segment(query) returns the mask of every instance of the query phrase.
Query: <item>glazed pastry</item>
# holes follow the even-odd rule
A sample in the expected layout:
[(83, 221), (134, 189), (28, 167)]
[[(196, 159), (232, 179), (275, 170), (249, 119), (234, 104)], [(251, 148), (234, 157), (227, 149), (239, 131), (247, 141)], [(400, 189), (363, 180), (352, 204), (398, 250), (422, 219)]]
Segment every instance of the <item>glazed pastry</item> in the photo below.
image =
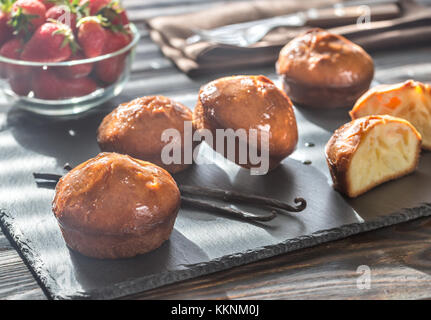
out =
[[(175, 173), (183, 170), (190, 166), (191, 162), (184, 161), (184, 130), (185, 121), (190, 121), (190, 129), (192, 120), (192, 112), (185, 106), (166, 97), (160, 96), (146, 96), (120, 105), (104, 118), (98, 130), (97, 141), (102, 151), (107, 152), (115, 152), (129, 155), (135, 158), (151, 162), (165, 169), (171, 173)], [(167, 129), (174, 129), (178, 131), (181, 136), (176, 146), (180, 150), (181, 156), (180, 160), (175, 163), (169, 163), (162, 160), (162, 150), (170, 141), (166, 142), (162, 141), (162, 133)]]
[(350, 112), (351, 119), (354, 119), (368, 115), (375, 115), (386, 114), (405, 119), (409, 121), (422, 135), (422, 145), (424, 149), (431, 150), (431, 85), (421, 83), (411, 80), (402, 83), (387, 85), (381, 85), (371, 89), (360, 98), (356, 103), (354, 107)]
[[(248, 144), (248, 148), (254, 148), (260, 151), (265, 151), (269, 156), (269, 169), (275, 168), (282, 160), (293, 152), (298, 140), (298, 136), (296, 120), (290, 99), (270, 80), (263, 76), (232, 76), (215, 80), (203, 86), (199, 92), (198, 101), (193, 116), (193, 123), (196, 130), (208, 129), (215, 138), (217, 129), (245, 129), (247, 136), (241, 141), (246, 143), (250, 141), (250, 129), (254, 129), (258, 134), (257, 144)], [(236, 143), (235, 158), (229, 159), (246, 168), (253, 168), (254, 164), (248, 158), (241, 162), (240, 155), (239, 139)], [(269, 142), (266, 147), (261, 142), (265, 139)], [(212, 147), (216, 149), (216, 141), (212, 141)], [(226, 148), (223, 152), (226, 157)]]
[(421, 136), (413, 126), (406, 120), (385, 115), (378, 115), (359, 118), (348, 123), (336, 130), (326, 146), (326, 157), (330, 172), (336, 189), (350, 197), (356, 197), (373, 188), (385, 182), (408, 174), (415, 170), (417, 166), (421, 147)]
[(170, 237), (180, 205), (180, 193), (175, 181), (164, 169), (147, 162), (135, 159), (129, 156), (112, 153), (101, 153), (96, 157), (85, 162), (73, 169), (62, 178), (57, 185), (55, 197), (53, 201), (53, 211), (59, 223), (64, 239), (70, 248), (90, 257), (115, 259), (131, 257), (151, 251), (157, 248)]
[(281, 50), (276, 68), (283, 81), (284, 90), (296, 105), (320, 108), (328, 108), (351, 107), (354, 103), (369, 87), (374, 75), (374, 65), (372, 59), (362, 48), (341, 36), (316, 28), (296, 37)]

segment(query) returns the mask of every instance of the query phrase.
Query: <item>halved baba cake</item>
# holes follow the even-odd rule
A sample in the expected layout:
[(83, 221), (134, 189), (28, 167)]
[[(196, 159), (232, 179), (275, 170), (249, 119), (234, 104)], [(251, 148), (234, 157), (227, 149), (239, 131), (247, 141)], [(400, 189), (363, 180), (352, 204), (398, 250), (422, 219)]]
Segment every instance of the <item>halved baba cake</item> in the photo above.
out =
[(337, 129), (326, 145), (326, 158), (334, 184), (334, 188), (350, 197), (356, 197), (385, 182), (408, 174), (414, 171), (417, 167), (421, 146), (421, 136), (415, 128), (406, 120), (386, 115), (378, 115), (359, 118), (348, 123)]
[(431, 150), (431, 87), (430, 85), (411, 80), (405, 82), (391, 85), (381, 85), (369, 90), (357, 101), (350, 113), (351, 119), (356, 119), (368, 115), (375, 115), (386, 114), (402, 118), (407, 120), (421, 133), (423, 141), (421, 146), (425, 149)]

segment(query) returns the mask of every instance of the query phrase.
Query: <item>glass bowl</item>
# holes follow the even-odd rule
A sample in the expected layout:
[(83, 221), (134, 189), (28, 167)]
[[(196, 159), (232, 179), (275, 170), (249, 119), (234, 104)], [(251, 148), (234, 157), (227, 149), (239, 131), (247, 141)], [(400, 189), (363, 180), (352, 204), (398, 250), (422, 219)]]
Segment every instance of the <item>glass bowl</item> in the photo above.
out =
[(127, 46), (115, 52), (89, 59), (74, 60), (55, 63), (44, 63), (16, 60), (0, 56), (0, 90), (7, 101), (17, 107), (42, 115), (53, 116), (64, 116), (78, 114), (100, 105), (121, 93), (129, 77), (135, 53), (135, 49), (140, 37), (139, 32), (135, 25), (130, 24), (132, 40)]

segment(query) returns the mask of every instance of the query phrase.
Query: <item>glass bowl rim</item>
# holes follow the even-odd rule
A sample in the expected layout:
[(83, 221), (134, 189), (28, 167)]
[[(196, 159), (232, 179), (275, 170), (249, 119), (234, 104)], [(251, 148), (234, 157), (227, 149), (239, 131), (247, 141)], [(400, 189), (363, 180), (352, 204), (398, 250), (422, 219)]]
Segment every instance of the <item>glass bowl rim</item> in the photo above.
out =
[(140, 38), (140, 34), (136, 26), (132, 23), (130, 23), (129, 26), (132, 33), (133, 37), (132, 41), (126, 46), (114, 52), (107, 54), (91, 58), (58, 62), (37, 62), (21, 60), (11, 59), (0, 55), (0, 62), (2, 63), (18, 65), (24, 66), (43, 67), (64, 67), (73, 66), (92, 63), (104, 60), (115, 57), (124, 53), (128, 51), (135, 46), (138, 42)]

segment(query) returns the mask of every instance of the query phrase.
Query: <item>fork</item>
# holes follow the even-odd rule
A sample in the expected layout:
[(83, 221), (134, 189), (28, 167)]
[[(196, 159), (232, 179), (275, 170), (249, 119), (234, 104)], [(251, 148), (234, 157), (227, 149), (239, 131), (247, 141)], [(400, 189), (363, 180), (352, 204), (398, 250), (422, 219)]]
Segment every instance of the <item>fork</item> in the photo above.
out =
[[(244, 47), (249, 46), (258, 42), (270, 31), (278, 27), (302, 27), (306, 25), (324, 27), (325, 24), (330, 25), (338, 24), (349, 21), (350, 23), (355, 22), (364, 15), (372, 14), (374, 19), (381, 18), (387, 18), (388, 15), (392, 17), (399, 15), (398, 1), (394, 0), (375, 0), (373, 1), (359, 1), (347, 2), (345, 7), (339, 4), (335, 5), (331, 8), (313, 9), (283, 16), (274, 17), (270, 18), (225, 26), (210, 30), (193, 29), (194, 35), (187, 39), (187, 43), (191, 44), (201, 41), (205, 41), (237, 46)], [(373, 5), (371, 8), (365, 4)]]
[(268, 32), (277, 27), (285, 26), (296, 27), (300, 27), (305, 25), (307, 21), (306, 15), (302, 12), (290, 15), (277, 17), (276, 19), (272, 18), (260, 20), (258, 25), (254, 24), (250, 26), (243, 24), (243, 27), (233, 30), (231, 28), (211, 30), (192, 29), (195, 35), (187, 39), (187, 43), (195, 43), (203, 40), (206, 41), (224, 44), (241, 46), (245, 47), (255, 43), (262, 39)]

